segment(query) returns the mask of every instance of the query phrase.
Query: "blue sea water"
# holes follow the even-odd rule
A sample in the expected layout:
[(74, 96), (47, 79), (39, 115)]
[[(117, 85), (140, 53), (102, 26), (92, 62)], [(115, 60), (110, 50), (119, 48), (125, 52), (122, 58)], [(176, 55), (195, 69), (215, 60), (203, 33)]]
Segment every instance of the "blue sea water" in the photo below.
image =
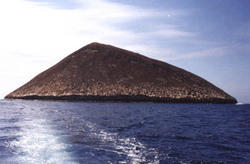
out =
[(180, 104), (134, 103), (106, 103), (84, 102), (50, 101), (0, 100), (0, 164), (72, 164), (85, 163), (89, 164), (122, 163), (164, 163), (176, 164), (223, 163), (250, 163), (250, 105), (223, 105), (201, 104)]

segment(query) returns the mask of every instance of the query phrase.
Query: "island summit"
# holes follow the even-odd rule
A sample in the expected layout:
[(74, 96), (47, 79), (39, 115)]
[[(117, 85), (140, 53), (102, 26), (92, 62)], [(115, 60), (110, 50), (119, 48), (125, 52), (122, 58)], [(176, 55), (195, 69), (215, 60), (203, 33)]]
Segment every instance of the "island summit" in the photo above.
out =
[(133, 52), (112, 46), (98, 43), (91, 43), (71, 54), (55, 65), (35, 77), (27, 83), (6, 96), (5, 98), (12, 99), (35, 99), (58, 100), (72, 100), (95, 101), (123, 101), (146, 102), (184, 103), (237, 103), (236, 99), (202, 78), (194, 74), (161, 61), (155, 60)]

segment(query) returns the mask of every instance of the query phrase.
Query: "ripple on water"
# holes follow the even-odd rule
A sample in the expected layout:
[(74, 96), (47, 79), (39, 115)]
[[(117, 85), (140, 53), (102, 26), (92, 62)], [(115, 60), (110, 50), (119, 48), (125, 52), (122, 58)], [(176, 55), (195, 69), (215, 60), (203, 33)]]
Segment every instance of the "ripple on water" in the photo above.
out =
[(221, 105), (165, 104), (137, 103), (99, 103), (65, 102), (29, 101), (0, 101), (0, 163), (8, 164), (51, 163), (165, 163), (248, 163), (250, 160), (250, 136), (249, 121), (250, 119), (249, 106), (241, 105)]

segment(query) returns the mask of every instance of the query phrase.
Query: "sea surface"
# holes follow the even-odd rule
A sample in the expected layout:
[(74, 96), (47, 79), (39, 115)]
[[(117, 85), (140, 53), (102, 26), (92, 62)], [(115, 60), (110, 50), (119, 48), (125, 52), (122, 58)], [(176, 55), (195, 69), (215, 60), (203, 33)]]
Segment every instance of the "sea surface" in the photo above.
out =
[(4, 100), (0, 100), (0, 164), (75, 164), (136, 163), (146, 163), (179, 164), (228, 163), (239, 163), (250, 164), (250, 105), (223, 105), (201, 104), (172, 104), (150, 103), (110, 103), (53, 101)]

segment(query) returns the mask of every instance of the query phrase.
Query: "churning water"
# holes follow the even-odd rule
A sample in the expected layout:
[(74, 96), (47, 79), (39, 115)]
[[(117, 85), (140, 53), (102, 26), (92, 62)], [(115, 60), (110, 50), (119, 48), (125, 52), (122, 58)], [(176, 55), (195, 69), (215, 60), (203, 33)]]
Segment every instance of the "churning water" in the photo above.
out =
[(96, 103), (92, 102), (40, 101), (6, 100), (0, 100), (0, 164), (74, 164), (85, 163), (89, 164), (108, 163), (194, 163), (250, 163), (250, 105), (223, 105), (201, 104), (168, 104), (146, 103)]

